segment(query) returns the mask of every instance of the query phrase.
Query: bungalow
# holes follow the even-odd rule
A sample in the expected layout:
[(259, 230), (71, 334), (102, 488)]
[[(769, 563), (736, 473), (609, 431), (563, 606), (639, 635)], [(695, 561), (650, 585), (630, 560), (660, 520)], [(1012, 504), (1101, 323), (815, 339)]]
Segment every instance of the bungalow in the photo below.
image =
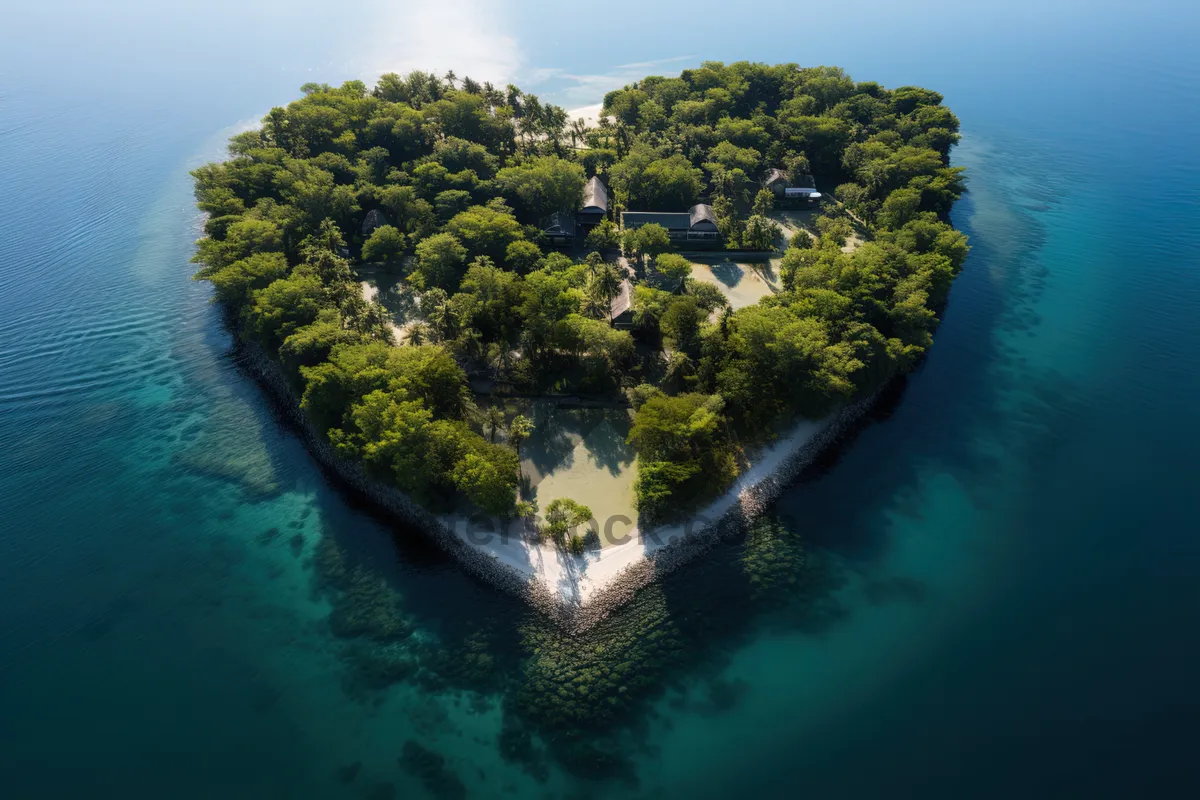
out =
[(593, 176), (584, 187), (582, 204), (576, 215), (577, 221), (581, 227), (586, 226), (590, 227), (596, 225), (606, 217), (608, 210), (608, 195), (607, 188), (598, 176)]
[(763, 186), (777, 196), (783, 196), (785, 190), (790, 184), (790, 180), (788, 176), (784, 171), (777, 168), (770, 168), (763, 181)]
[(366, 215), (361, 229), (363, 237), (368, 237), (379, 227), (389, 224), (387, 217), (379, 208), (370, 210)]
[(542, 222), (542, 230), (550, 245), (554, 247), (574, 247), (576, 232), (575, 215), (565, 211), (560, 211), (551, 215)]
[(812, 176), (807, 174), (800, 174), (795, 181), (791, 180), (787, 173), (777, 168), (771, 168), (766, 174), (763, 180), (763, 185), (777, 197), (792, 200), (812, 203), (821, 199), (822, 194), (815, 189), (815, 182)]
[(668, 235), (673, 242), (699, 243), (719, 241), (720, 235), (715, 215), (711, 207), (706, 204), (696, 204), (687, 212), (652, 212), (626, 211), (621, 214), (621, 226), (626, 229), (635, 229), (647, 224), (656, 223), (667, 229)]

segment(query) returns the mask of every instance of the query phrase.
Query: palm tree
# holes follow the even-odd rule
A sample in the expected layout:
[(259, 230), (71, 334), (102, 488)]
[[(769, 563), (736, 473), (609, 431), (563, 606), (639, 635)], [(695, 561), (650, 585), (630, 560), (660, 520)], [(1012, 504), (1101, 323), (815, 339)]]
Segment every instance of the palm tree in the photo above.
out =
[(695, 364), (691, 357), (681, 351), (672, 351), (667, 358), (665, 378), (668, 382), (683, 385), (688, 377), (692, 376), (695, 372)]
[(462, 79), (461, 90), (467, 93), (476, 95), (480, 95), (482, 90), (480, 84), (469, 76)]
[(570, 132), (572, 139), (572, 146), (574, 149), (577, 140), (586, 140), (586, 135), (588, 130), (588, 126), (585, 120), (581, 118), (576, 118), (570, 125)]
[(611, 308), (612, 300), (620, 293), (623, 276), (614, 264), (604, 263), (595, 272), (592, 282), (596, 291), (604, 298), (607, 309), (606, 317), (612, 322)]
[(582, 308), (584, 315), (596, 319), (602, 319), (610, 316), (610, 300), (603, 293), (597, 281), (590, 279), (585, 288), (584, 300)]
[(523, 472), (520, 466), (520, 444), (527, 439), (533, 431), (533, 425), (531, 420), (523, 415), (518, 415), (509, 423), (508, 430), (508, 441), (513, 446), (518, 458), (519, 479), (523, 481)]
[(453, 338), (457, 321), (455, 313), (449, 302), (444, 301), (434, 305), (426, 314), (426, 318), (439, 340), (444, 341)]
[(486, 103), (493, 109), (503, 105), (505, 100), (504, 94), (497, 89), (489, 80), (483, 83), (482, 95)]
[(612, 119), (606, 115), (599, 116), (598, 126), (604, 138), (604, 142), (605, 146), (609, 146), (613, 145), (615, 139), (614, 132), (614, 127)]
[(502, 408), (495, 405), (488, 407), (484, 414), (484, 429), (489, 431), (489, 441), (494, 444), (496, 440), (497, 433), (504, 427), (505, 416)]
[(623, 158), (629, 147), (630, 135), (628, 127), (622, 122), (618, 121), (616, 125), (617, 154), (619, 158)]
[(488, 349), (488, 358), (489, 364), (495, 371), (498, 377), (503, 377), (511, 370), (514, 358), (512, 348), (504, 341), (491, 344)]
[(544, 107), (543, 114), (543, 131), (552, 144), (557, 154), (561, 152), (561, 139), (568, 124), (567, 112), (562, 107), (551, 104)]
[(455, 87), (456, 75), (453, 70), (449, 70), (445, 73), (444, 78), (445, 82), (453, 89)]
[(522, 99), (523, 95), (522, 91), (516, 86), (512, 84), (508, 84), (505, 91), (506, 99), (506, 104), (514, 111), (514, 118), (520, 118), (523, 113)]
[(527, 138), (535, 138), (542, 129), (544, 111), (539, 98), (535, 95), (525, 95), (524, 102), (523, 114), (520, 118), (521, 122), (520, 127), (522, 134)]
[(429, 342), (432, 340), (432, 332), (430, 327), (426, 322), (417, 321), (408, 326), (408, 330), (407, 343), (411, 346), (420, 346)]

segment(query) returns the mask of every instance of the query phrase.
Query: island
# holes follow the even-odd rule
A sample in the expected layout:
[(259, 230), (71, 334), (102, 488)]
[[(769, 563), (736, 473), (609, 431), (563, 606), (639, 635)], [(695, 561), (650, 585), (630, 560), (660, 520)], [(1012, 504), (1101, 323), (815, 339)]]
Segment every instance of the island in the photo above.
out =
[(839, 68), (707, 62), (676, 77), (652, 76), (608, 94), (594, 125), (523, 91), (445, 74), (384, 74), (372, 89), (360, 81), (304, 85), (302, 98), (268, 112), (260, 127), (231, 137), (227, 160), (194, 170), (197, 204), (206, 217), (195, 258), (235, 332), (241, 358), (292, 414), (318, 459), (404, 524), (433, 535), (476, 574), (562, 610), (612, 605), (701, 549), (705, 533), (726, 533), (754, 515), (889, 382), (920, 364), (969, 248), (947, 215), (964, 190), (964, 172), (948, 162), (960, 123), (935, 91), (854, 81)]

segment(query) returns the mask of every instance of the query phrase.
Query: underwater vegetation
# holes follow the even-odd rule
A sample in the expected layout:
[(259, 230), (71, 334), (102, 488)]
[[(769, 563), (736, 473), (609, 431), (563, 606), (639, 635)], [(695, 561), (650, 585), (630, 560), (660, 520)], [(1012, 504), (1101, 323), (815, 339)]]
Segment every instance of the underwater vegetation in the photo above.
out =
[(750, 525), (739, 562), (749, 582), (751, 596), (755, 599), (784, 598), (809, 578), (807, 555), (799, 535), (776, 520), (763, 516)]
[(402, 768), (408, 773), (419, 780), (430, 793), (441, 800), (458, 800), (467, 796), (466, 787), (456, 773), (447, 768), (445, 757), (411, 739), (406, 741), (398, 761)]
[[(431, 698), (446, 692), (463, 692), (476, 714), (501, 703), (503, 723), (496, 742), (503, 757), (543, 782), (553, 764), (578, 777), (637, 784), (630, 744), (646, 749), (645, 722), (656, 700), (669, 696), (670, 704), (703, 714), (723, 713), (736, 704), (748, 688), (719, 680), (719, 668), (745, 628), (746, 616), (770, 612), (787, 624), (810, 628), (836, 620), (839, 612), (822, 560), (812, 558), (799, 534), (779, 519), (762, 518), (749, 527), (743, 541), (730, 543), (701, 566), (702, 580), (676, 581), (669, 576), (646, 587), (622, 609), (583, 632), (567, 631), (534, 610), (515, 615), (510, 625), (445, 629), (413, 615), (412, 606), (377, 570), (356, 561), (327, 533), (313, 549), (314, 578), (319, 593), (330, 601), (329, 629), (348, 642), (340, 654), (347, 667), (345, 691), (365, 702), (380, 702), (378, 693), (397, 683), (410, 683)], [(460, 797), (465, 790), (439, 754), (414, 741), (406, 743), (399, 763), (439, 797)], [(685, 700), (690, 685), (700, 688)]]

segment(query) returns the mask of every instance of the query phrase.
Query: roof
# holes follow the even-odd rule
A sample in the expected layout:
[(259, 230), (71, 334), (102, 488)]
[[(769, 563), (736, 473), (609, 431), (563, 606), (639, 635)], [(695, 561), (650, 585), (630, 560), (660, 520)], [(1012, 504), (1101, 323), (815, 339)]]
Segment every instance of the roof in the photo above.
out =
[(690, 212), (627, 211), (622, 213), (622, 225), (627, 226), (640, 226), (646, 224), (656, 223), (670, 229), (685, 230), (691, 226)]
[(573, 214), (564, 211), (560, 211), (552, 214), (544, 220), (542, 226), (545, 233), (552, 235), (574, 236), (575, 232), (575, 222)]
[(615, 319), (623, 314), (630, 309), (632, 305), (631, 300), (632, 288), (629, 279), (627, 278), (621, 282), (619, 292), (612, 300), (610, 306), (610, 319)]
[(687, 230), (702, 222), (708, 222), (716, 226), (717, 222), (715, 215), (711, 206), (706, 204), (696, 204), (687, 212), (657, 212), (627, 211), (622, 213), (622, 225), (627, 226), (639, 226), (647, 224), (656, 223), (670, 230)]
[(608, 205), (608, 195), (607, 188), (598, 176), (594, 176), (585, 184), (583, 195), (582, 209), (598, 209), (607, 213)]
[(788, 175), (784, 171), (777, 168), (772, 168), (768, 170), (764, 179), (764, 185), (769, 186), (773, 183), (780, 180), (784, 181), (785, 183), (789, 181)]
[(362, 231), (363, 235), (368, 235), (377, 228), (389, 224), (386, 215), (378, 208), (370, 210), (366, 215), (362, 227)]
[(697, 204), (691, 208), (689, 214), (690, 216), (689, 227), (695, 227), (699, 222), (704, 221), (717, 225), (715, 214), (711, 206), (706, 204)]

